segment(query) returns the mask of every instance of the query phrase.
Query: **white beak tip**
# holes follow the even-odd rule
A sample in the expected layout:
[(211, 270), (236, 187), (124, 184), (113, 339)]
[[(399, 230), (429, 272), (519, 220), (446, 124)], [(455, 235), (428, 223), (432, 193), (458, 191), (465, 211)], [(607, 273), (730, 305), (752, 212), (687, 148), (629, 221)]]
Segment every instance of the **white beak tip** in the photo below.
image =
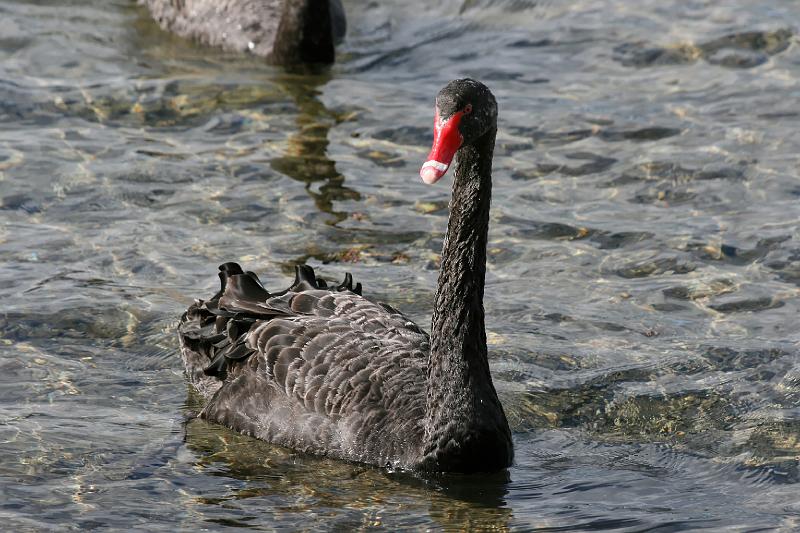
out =
[(428, 167), (421, 169), (420, 174), (423, 182), (429, 185), (434, 184), (441, 176), (435, 169)]
[(438, 181), (445, 173), (449, 166), (434, 160), (431, 160), (424, 163), (420, 171), (420, 175), (424, 183), (431, 185)]

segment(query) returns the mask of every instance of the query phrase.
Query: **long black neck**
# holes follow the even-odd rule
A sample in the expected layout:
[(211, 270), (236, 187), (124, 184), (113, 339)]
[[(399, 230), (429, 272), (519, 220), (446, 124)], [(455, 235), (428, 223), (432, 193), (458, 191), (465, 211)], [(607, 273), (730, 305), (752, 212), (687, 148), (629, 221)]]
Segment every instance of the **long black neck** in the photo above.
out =
[(279, 64), (308, 63), (333, 63), (335, 54), (334, 47), (334, 37), (329, 0), (286, 0), (272, 51), (271, 62)]
[(491, 189), (491, 168), (496, 129), (494, 128), (471, 144), (463, 146), (457, 154), (448, 228), (444, 243), (432, 322), (431, 349), (428, 365), (428, 382), (424, 461), (429, 466), (438, 470), (480, 470), (508, 466), (513, 455), (507, 422), (492, 382), (488, 365), (483, 303)]

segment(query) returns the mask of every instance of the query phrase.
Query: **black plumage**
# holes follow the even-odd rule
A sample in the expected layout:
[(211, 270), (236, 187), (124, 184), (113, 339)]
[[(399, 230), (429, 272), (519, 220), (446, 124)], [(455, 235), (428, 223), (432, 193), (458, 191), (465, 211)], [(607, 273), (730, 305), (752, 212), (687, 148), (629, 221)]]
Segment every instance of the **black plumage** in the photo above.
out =
[[(316, 280), (311, 267), (298, 266), (295, 284), (281, 293), (269, 294), (251, 273), (244, 273), (238, 265), (229, 262), (221, 267), (222, 290), (212, 300), (193, 304), (182, 318), (179, 330), (186, 369), (209, 401), (201, 416), (251, 435), (305, 452), (382, 465), (407, 466), (414, 462), (408, 442), (419, 442), (423, 431), (425, 366), (429, 345), (428, 335), (390, 306), (369, 301), (355, 292), (350, 275), (338, 287), (328, 288)], [(403, 412), (402, 419), (390, 415)], [(380, 446), (381, 454), (371, 452)]]
[(345, 13), (340, 0), (138, 0), (140, 4), (145, 5), (156, 22), (164, 29), (207, 45), (216, 46), (232, 51), (247, 52), (264, 58), (272, 64), (288, 65), (298, 63), (333, 63), (335, 55), (335, 44), (343, 40), (346, 29)]
[(491, 161), (496, 129), (496, 103), (486, 86), (472, 80), (456, 80), (444, 88), (437, 99), (437, 113), (445, 118), (468, 105), (476, 111), (461, 123), (462, 146), (457, 155), (450, 220), (444, 246), (431, 337), (396, 309), (361, 296), (361, 288), (348, 273), (341, 285), (329, 287), (307, 266), (298, 266), (294, 283), (285, 291), (269, 294), (253, 272), (245, 272), (235, 262), (220, 265), (221, 290), (208, 301), (199, 300), (183, 315), (179, 328), (184, 365), (193, 384), (209, 400), (200, 416), (244, 433), (303, 452), (378, 465), (417, 470), (460, 472), (489, 471), (509, 466), (514, 455), (509, 428), (490, 376), (484, 324), (483, 296), (491, 182)]

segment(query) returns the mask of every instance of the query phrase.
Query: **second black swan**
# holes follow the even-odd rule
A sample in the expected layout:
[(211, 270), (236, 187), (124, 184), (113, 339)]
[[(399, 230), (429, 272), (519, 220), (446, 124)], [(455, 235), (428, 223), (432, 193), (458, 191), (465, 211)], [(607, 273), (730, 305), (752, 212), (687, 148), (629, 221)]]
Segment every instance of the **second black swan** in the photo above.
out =
[(496, 130), (497, 102), (484, 84), (467, 78), (450, 82), (437, 96), (433, 147), (419, 174), (428, 185), (443, 177), (455, 155), (456, 160), (448, 226), (444, 242), (430, 336), (393, 307), (363, 298), (361, 284), (354, 285), (349, 273), (339, 286), (328, 286), (309, 266), (298, 266), (294, 283), (286, 290), (270, 294), (252, 272), (244, 272), (236, 262), (220, 266), (221, 290), (208, 301), (197, 300), (183, 316), (179, 328), (183, 359), (190, 380), (208, 401), (200, 416), (246, 434), (303, 452), (380, 466), (431, 472), (484, 472), (507, 468), (514, 458), (510, 429), (490, 375), (484, 320), (483, 298), (491, 187), (491, 169)]
[(145, 5), (154, 19), (163, 29), (208, 45), (215, 46), (232, 51), (247, 52), (263, 57), (272, 64), (287, 65), (299, 63), (330, 63), (334, 61), (335, 44), (343, 40), (346, 29), (345, 14), (340, 0), (138, 0), (140, 4)]

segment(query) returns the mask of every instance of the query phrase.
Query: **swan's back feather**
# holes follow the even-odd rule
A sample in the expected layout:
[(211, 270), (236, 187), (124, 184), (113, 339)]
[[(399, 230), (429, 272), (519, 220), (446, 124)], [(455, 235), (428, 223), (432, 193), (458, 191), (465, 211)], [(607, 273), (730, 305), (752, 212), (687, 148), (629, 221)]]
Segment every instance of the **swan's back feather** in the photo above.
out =
[(425, 398), (425, 383), (429, 336), (395, 308), (362, 298), (349, 273), (341, 285), (329, 288), (307, 266), (298, 267), (295, 282), (285, 292), (270, 294), (252, 273), (245, 273), (234, 262), (220, 266), (221, 290), (212, 300), (195, 302), (181, 320), (180, 331), (185, 365), (192, 382), (209, 400), (202, 416), (275, 443), (315, 453), (383, 465), (400, 457), (399, 466), (409, 466), (417, 459), (409, 456), (422, 439)]
[[(295, 0), (138, 0), (139, 4), (146, 6), (157, 23), (163, 29), (210, 46), (217, 46), (230, 51), (250, 53), (278, 63), (291, 62), (285, 51), (280, 51), (280, 41), (288, 40), (302, 42), (304, 35), (281, 34), (284, 18), (289, 11), (299, 12), (304, 4), (312, 16), (306, 17), (308, 37), (317, 37), (314, 44), (319, 50), (305, 52), (311, 56), (304, 60), (314, 62), (331, 62), (333, 58), (333, 44), (342, 42), (346, 29), (346, 17), (340, 0), (326, 2)], [(333, 32), (327, 45), (317, 32)], [(302, 27), (293, 30), (301, 31)]]
[(248, 52), (265, 57), (272, 53), (274, 37), (277, 33), (283, 8), (283, 0), (138, 0), (147, 7), (158, 24), (164, 29), (211, 46), (218, 46), (231, 51)]

